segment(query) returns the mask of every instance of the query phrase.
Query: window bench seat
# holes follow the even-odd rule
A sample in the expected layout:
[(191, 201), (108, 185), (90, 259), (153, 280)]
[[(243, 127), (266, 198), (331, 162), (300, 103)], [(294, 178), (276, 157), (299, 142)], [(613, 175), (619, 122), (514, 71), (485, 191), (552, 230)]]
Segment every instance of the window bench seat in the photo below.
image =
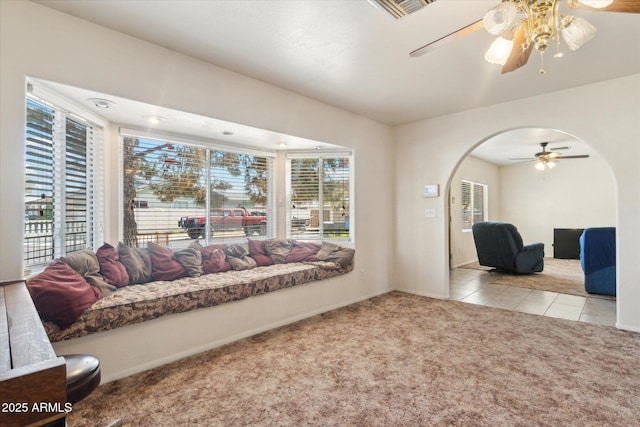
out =
[(239, 300), (285, 288), (344, 274), (354, 269), (352, 263), (344, 268), (334, 262), (313, 261), (315, 262), (300, 262), (257, 267), (247, 270), (234, 270), (195, 277), (186, 277), (172, 281), (158, 281), (120, 288), (115, 292), (101, 299), (85, 310), (78, 320), (64, 330), (52, 322), (43, 322), (49, 338), (52, 342), (62, 341), (141, 322), (170, 314), (183, 312)]

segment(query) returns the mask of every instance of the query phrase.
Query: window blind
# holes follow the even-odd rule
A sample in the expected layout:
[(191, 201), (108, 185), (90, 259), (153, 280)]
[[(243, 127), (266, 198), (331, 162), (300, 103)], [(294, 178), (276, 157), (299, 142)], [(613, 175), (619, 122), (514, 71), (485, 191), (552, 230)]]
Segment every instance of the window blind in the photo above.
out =
[(287, 158), (287, 234), (289, 238), (306, 239), (350, 239), (350, 157), (346, 156), (324, 157), (292, 157)]
[(39, 100), (28, 98), (25, 148), (25, 265), (39, 264), (87, 247), (93, 247), (102, 241), (102, 213), (96, 211), (102, 209), (102, 186), (102, 130), (66, 111)]
[[(213, 227), (209, 218), (224, 208), (245, 208), (248, 213), (268, 217), (262, 236), (273, 236), (271, 213), (273, 162), (272, 158), (249, 154), (218, 150), (214, 148), (170, 142), (153, 139), (124, 136), (122, 149), (124, 201), (124, 225), (123, 236), (126, 244), (143, 246), (150, 240), (164, 245), (179, 247), (188, 245), (192, 239), (202, 237), (207, 242), (239, 241), (245, 237), (245, 230), (251, 236), (253, 230), (247, 230), (243, 226), (223, 228), (218, 225)], [(195, 217), (200, 225), (196, 227), (185, 227), (186, 221)]]

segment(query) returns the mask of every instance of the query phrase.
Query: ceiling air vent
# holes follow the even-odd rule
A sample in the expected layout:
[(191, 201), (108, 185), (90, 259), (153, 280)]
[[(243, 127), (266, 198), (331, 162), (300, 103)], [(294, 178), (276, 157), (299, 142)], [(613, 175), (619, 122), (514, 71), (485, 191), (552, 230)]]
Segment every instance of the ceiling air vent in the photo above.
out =
[(390, 14), (395, 18), (398, 19), (420, 10), (430, 3), (432, 3), (437, 0), (369, 0), (369, 2)]

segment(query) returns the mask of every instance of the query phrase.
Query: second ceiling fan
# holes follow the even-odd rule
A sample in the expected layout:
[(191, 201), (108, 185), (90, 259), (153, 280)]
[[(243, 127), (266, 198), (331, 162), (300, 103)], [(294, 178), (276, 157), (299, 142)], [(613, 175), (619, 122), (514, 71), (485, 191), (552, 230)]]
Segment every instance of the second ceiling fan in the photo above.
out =
[(569, 149), (567, 146), (550, 148), (548, 152), (547, 150), (548, 142), (541, 142), (542, 151), (535, 153), (533, 158), (510, 158), (509, 160), (535, 161), (537, 162), (535, 167), (540, 170), (547, 168), (551, 169), (556, 165), (559, 160), (570, 159), (588, 158), (590, 155), (577, 155), (565, 156), (557, 152), (557, 151)]

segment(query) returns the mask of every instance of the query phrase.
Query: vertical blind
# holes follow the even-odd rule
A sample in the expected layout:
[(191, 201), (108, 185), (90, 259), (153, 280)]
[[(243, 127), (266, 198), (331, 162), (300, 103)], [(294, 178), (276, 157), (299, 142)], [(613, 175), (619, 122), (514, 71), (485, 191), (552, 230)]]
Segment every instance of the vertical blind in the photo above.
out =
[(485, 201), (487, 193), (487, 185), (476, 183), (470, 181), (462, 180), (461, 186), (462, 190), (461, 200), (462, 218), (462, 230), (470, 230), (474, 223), (482, 222), (486, 220), (486, 210)]
[(130, 245), (145, 246), (147, 241), (175, 247), (187, 246), (193, 238), (203, 237), (208, 242), (236, 241), (245, 237), (243, 229), (224, 230), (202, 229), (202, 234), (191, 234), (182, 226), (184, 218), (199, 218), (207, 224), (207, 218), (221, 208), (244, 208), (250, 213), (268, 216), (266, 236), (272, 236), (271, 206), (273, 158), (248, 153), (224, 151), (213, 148), (132, 136), (124, 136), (123, 141), (122, 160), (123, 164), (124, 218), (123, 240)]
[(287, 227), (287, 233), (288, 237), (300, 239), (350, 239), (350, 156), (312, 157), (297, 157), (293, 156), (287, 157), (287, 194), (288, 198)]
[(25, 265), (32, 265), (50, 261), (55, 258), (101, 243), (102, 205), (102, 192), (94, 190), (102, 187), (102, 130), (63, 110), (34, 99), (27, 99), (27, 116), (25, 146)]

